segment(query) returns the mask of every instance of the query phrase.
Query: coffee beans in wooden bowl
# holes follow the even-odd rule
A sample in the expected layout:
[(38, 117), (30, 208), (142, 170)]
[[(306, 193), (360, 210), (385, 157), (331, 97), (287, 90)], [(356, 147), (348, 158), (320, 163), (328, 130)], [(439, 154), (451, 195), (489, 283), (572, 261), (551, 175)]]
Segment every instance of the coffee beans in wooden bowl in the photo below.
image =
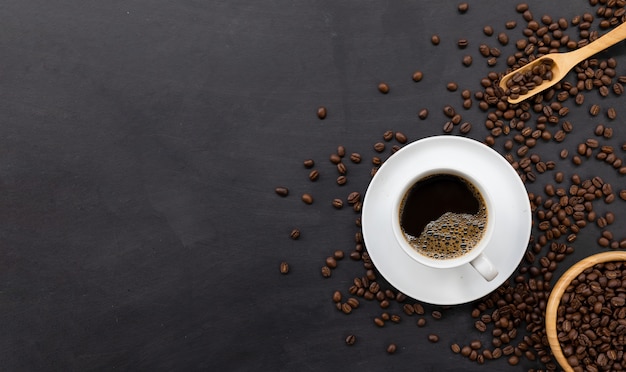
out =
[(626, 346), (626, 251), (613, 251), (598, 254), (585, 258), (568, 269), (553, 288), (546, 309), (546, 334), (552, 351), (558, 362), (565, 371), (612, 371), (625, 369), (624, 347)]

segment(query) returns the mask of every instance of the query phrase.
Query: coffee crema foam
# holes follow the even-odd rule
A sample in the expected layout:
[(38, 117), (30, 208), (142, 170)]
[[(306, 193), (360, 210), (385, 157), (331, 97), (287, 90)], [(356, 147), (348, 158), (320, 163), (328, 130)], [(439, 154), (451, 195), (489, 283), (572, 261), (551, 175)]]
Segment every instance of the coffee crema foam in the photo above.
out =
[(446, 212), (438, 219), (429, 223), (421, 234), (416, 237), (405, 233), (406, 238), (414, 249), (419, 253), (427, 257), (435, 259), (451, 259), (463, 256), (471, 251), (481, 240), (485, 230), (487, 222), (486, 208), (483, 206), (479, 212), (475, 215)]

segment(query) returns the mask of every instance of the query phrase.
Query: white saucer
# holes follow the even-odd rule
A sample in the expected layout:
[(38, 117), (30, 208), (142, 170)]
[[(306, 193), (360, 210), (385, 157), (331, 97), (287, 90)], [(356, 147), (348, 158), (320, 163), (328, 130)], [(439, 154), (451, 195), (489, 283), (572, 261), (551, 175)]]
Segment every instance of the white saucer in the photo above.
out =
[[(401, 292), (418, 300), (433, 304), (446, 305), (462, 304), (481, 298), (499, 287), (514, 272), (524, 255), (528, 245), (532, 222), (531, 208), (526, 189), (517, 173), (501, 155), (489, 147), (477, 141), (463, 137), (443, 135), (422, 139), (405, 146), (388, 159), (379, 169), (371, 181), (365, 195), (362, 211), (362, 229), (366, 248), (375, 266), (387, 281)], [(448, 269), (435, 269), (417, 262), (408, 256), (395, 239), (391, 224), (394, 201), (403, 186), (418, 172), (433, 168), (448, 168), (452, 166), (461, 168), (484, 186), (492, 197), (496, 210), (496, 227), (491, 240), (484, 253), (500, 271), (494, 280), (488, 282), (468, 264)]]

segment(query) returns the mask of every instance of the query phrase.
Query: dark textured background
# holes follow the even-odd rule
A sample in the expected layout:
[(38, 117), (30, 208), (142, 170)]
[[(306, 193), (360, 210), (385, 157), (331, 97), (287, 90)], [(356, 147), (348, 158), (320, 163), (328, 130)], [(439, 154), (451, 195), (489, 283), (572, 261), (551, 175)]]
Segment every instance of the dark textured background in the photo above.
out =
[[(538, 366), (527, 361), (510, 368), (503, 359), (480, 366), (450, 352), (449, 343), (491, 338), (474, 332), (470, 304), (447, 309), (442, 319), (420, 330), (411, 318), (379, 330), (371, 321), (381, 310), (373, 303), (364, 304), (349, 317), (337, 312), (329, 298), (335, 289), (346, 291), (354, 276), (362, 275), (361, 264), (344, 260), (328, 281), (319, 274), (324, 258), (337, 249), (352, 251), (356, 216), (351, 210), (334, 211), (329, 200), (367, 187), (373, 145), (387, 129), (403, 131), (412, 140), (441, 133), (443, 104), (450, 102), (460, 108), (459, 94), (445, 91), (448, 80), (475, 91), (488, 70), (476, 47), (481, 42), (497, 45), (496, 39), (483, 36), (482, 29), (486, 23), (503, 32), (506, 20), (519, 21), (503, 54), (511, 53), (524, 24), (513, 2), (473, 1), (467, 14), (458, 14), (455, 1), (344, 1), (56, 0), (4, 0), (0, 6), (0, 324), (0, 366), (7, 371), (40, 370), (277, 370), (294, 371), (351, 370), (524, 370)], [(599, 99), (594, 91), (583, 108), (573, 108), (569, 118), (576, 128), (563, 144), (542, 143), (535, 150), (547, 160), (557, 160), (561, 147), (575, 151), (576, 142), (593, 134), (593, 127), (605, 118), (589, 118), (587, 105), (595, 101), (618, 108), (613, 144), (619, 146), (625, 137), (623, 98)], [(326, 158), (341, 144), (364, 155), (364, 164), (349, 167), (349, 184), (341, 188), (334, 184), (335, 172)], [(569, 18), (590, 8), (585, 0), (573, 1), (530, 2), (537, 19), (544, 13)], [(592, 160), (578, 170), (585, 177), (601, 175), (619, 191), (625, 184), (609, 167)], [(575, 244), (576, 257), (569, 257), (565, 264), (600, 250), (595, 244), (599, 229), (588, 227)], [(469, 136), (483, 140), (485, 114), (475, 107), (462, 115), (475, 126)], [(317, 160), (322, 175), (318, 183), (310, 183), (300, 162), (308, 157)], [(618, 74), (626, 74), (626, 51), (619, 45), (604, 55), (618, 58)], [(625, 218), (620, 200), (612, 206), (619, 217), (614, 231), (623, 230)], [(292, 196), (283, 200), (272, 192), (277, 185), (289, 186)], [(297, 199), (302, 192), (312, 192), (317, 202), (308, 207)], [(278, 263), (287, 259), (293, 269), (287, 277), (278, 274)], [(549, 171), (528, 189), (537, 192), (554, 174)], [(321, 121), (314, 115), (319, 104), (328, 107), (328, 119)], [(398, 354), (389, 356), (383, 351), (390, 341), (399, 344)], [(415, 115), (424, 106), (432, 111), (428, 120), (420, 122)], [(467, 51), (458, 50), (455, 41), (463, 36), (471, 41)], [(382, 80), (389, 84), (392, 92), (382, 96), (375, 87)], [(351, 332), (358, 336), (357, 344), (348, 348), (342, 340)], [(293, 226), (303, 230), (299, 242), (287, 238)], [(464, 54), (474, 55), (472, 68), (460, 65)], [(431, 331), (442, 336), (438, 345), (425, 340)], [(419, 68), (426, 77), (415, 84), (410, 75)], [(443, 38), (438, 48), (429, 43), (434, 32)], [(571, 174), (572, 164), (559, 161), (558, 169)], [(506, 69), (502, 58), (496, 71)]]

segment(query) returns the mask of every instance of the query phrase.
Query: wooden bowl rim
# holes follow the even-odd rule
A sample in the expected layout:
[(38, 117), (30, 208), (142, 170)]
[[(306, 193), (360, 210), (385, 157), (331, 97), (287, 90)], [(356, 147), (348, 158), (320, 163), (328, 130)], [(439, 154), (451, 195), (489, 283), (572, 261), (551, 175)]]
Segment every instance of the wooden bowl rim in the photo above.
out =
[(626, 261), (626, 251), (613, 251), (600, 253), (584, 258), (569, 268), (560, 278), (552, 289), (547, 305), (545, 318), (546, 326), (546, 333), (551, 350), (558, 362), (564, 370), (568, 372), (573, 371), (572, 367), (568, 363), (562, 351), (557, 335), (556, 327), (557, 309), (560, 303), (561, 298), (566, 288), (569, 286), (570, 282), (586, 269), (600, 263), (618, 261)]

